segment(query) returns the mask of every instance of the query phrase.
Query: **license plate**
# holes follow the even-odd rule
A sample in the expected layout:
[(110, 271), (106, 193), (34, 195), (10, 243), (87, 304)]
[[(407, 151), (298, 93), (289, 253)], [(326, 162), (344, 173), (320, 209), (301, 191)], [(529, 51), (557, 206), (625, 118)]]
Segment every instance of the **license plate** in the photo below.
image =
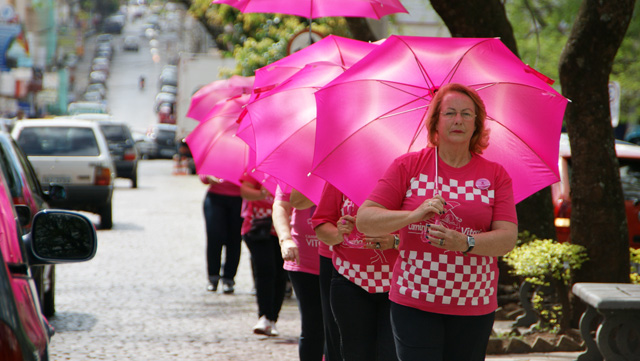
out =
[(43, 182), (46, 183), (71, 183), (71, 179), (69, 176), (55, 175), (51, 175), (49, 176), (44, 176), (43, 178)]
[(175, 152), (173, 150), (169, 149), (162, 149), (160, 152), (161, 155), (166, 156), (173, 156)]

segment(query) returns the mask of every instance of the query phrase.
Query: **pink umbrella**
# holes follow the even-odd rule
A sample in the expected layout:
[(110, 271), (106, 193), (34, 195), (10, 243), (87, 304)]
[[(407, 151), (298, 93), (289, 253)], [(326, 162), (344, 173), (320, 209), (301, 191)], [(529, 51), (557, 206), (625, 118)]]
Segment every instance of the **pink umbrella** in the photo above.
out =
[(476, 89), (487, 107), (488, 118), (487, 125), (491, 130), (490, 146), (482, 155), (503, 165), (512, 178), (516, 203), (558, 180), (558, 154), (561, 125), (567, 101), (546, 82), (547, 78), (525, 65), (498, 39), (439, 38), (392, 36), (363, 59), (316, 93), (318, 114), (313, 173), (333, 184), (357, 204), (362, 204), (386, 169), (395, 158), (407, 152), (422, 149), (428, 144), (424, 120), (432, 96), (441, 85), (452, 82), (462, 83)]
[(408, 13), (399, 0), (214, 0), (211, 4), (226, 4), (234, 7), (245, 13), (277, 13), (295, 15), (311, 19), (322, 17), (363, 17), (379, 19), (384, 16), (398, 12)]
[(244, 77), (235, 75), (228, 79), (219, 80), (212, 82), (196, 91), (191, 98), (191, 103), (186, 115), (191, 118), (201, 121), (208, 119), (212, 116), (209, 113), (214, 105), (218, 102), (238, 95), (251, 93), (254, 81), (254, 77)]
[(301, 192), (311, 200), (315, 202), (319, 201), (325, 181), (314, 175), (308, 175), (312, 165), (315, 134), (316, 112), (314, 92), (346, 70), (343, 66), (328, 62), (316, 62), (308, 65), (278, 86), (261, 97), (247, 105), (247, 110), (250, 117), (255, 137), (256, 168), (282, 181)]
[[(192, 153), (198, 174), (208, 174), (240, 185), (239, 180), (247, 166), (250, 150), (244, 141), (235, 135), (238, 127), (237, 118), (249, 98), (249, 93), (236, 98), (231, 99), (227, 107), (227, 112), (213, 117), (200, 123), (185, 139)], [(235, 106), (235, 113), (231, 110)]]
[[(310, 62), (328, 61), (342, 66), (349, 67), (354, 64), (379, 44), (371, 43), (341, 37), (333, 35), (329, 35), (321, 40), (290, 55), (275, 62), (256, 70), (253, 92), (250, 103), (299, 71)], [(250, 118), (243, 112), (240, 117), (240, 126), (237, 133), (251, 148), (255, 150), (255, 141)]]

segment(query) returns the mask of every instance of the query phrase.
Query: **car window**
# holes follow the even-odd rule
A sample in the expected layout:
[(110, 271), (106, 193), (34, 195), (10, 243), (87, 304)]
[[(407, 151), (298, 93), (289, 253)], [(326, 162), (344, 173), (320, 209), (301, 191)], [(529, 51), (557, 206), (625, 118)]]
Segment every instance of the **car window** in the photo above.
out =
[(0, 146), (0, 166), (7, 182), (7, 185), (12, 195), (16, 196), (20, 194), (20, 190), (18, 176), (15, 172), (13, 167), (9, 158), (9, 154), (6, 153), (5, 147)]
[(98, 156), (100, 153), (93, 129), (81, 127), (29, 127), (22, 129), (17, 140), (19, 145), (27, 155), (34, 156)]
[(636, 200), (640, 199), (640, 159), (625, 159), (619, 158), (620, 168), (620, 174), (624, 197), (626, 199), (632, 199)]
[(175, 131), (158, 130), (157, 140), (172, 140), (174, 139), (176, 134)]
[(125, 142), (130, 139), (130, 137), (125, 126), (117, 125), (101, 124), (100, 126), (106, 138), (110, 142)]
[(26, 155), (13, 140), (12, 145), (15, 151), (17, 157), (22, 166), (26, 178), (30, 188), (32, 190), (41, 196), (43, 193), (41, 187), (34, 169), (33, 168)]

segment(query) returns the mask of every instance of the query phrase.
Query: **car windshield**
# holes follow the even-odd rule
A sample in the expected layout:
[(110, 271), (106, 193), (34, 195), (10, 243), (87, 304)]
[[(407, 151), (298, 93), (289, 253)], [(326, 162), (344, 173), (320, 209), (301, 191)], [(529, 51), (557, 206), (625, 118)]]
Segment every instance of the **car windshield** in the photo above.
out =
[(125, 128), (121, 125), (109, 125), (103, 124), (100, 126), (108, 142), (126, 142), (129, 138)]
[(174, 131), (160, 130), (158, 131), (157, 140), (172, 140), (175, 138), (176, 132)]
[(640, 159), (627, 159), (619, 158), (620, 168), (620, 172), (621, 182), (625, 199), (629, 199), (640, 200)]
[(20, 146), (27, 155), (34, 156), (98, 156), (100, 153), (94, 133), (91, 128), (77, 127), (41, 127), (26, 127), (19, 133), (18, 142)]

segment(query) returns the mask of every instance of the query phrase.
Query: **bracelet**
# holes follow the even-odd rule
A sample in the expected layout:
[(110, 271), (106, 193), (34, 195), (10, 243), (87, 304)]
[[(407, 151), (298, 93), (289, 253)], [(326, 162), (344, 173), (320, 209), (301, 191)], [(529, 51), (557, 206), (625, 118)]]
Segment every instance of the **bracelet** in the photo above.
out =
[(394, 233), (394, 238), (393, 249), (396, 249), (396, 251), (399, 247), (400, 240), (399, 235), (395, 234)]

